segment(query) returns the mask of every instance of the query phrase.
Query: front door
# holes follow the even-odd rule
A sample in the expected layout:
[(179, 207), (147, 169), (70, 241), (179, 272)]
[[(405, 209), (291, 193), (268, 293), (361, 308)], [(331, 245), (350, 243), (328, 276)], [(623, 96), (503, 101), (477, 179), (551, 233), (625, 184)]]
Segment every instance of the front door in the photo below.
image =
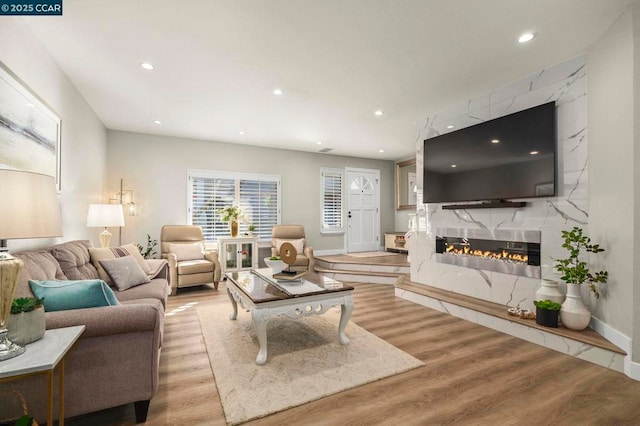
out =
[(366, 169), (352, 169), (346, 168), (347, 199), (347, 252), (377, 251), (380, 247), (379, 236), (379, 171)]

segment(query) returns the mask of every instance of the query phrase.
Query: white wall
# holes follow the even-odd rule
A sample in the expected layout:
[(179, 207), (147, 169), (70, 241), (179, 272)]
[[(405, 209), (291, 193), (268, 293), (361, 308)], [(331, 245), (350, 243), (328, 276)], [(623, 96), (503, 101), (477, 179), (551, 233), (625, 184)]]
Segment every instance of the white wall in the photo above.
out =
[(0, 28), (0, 61), (23, 81), (50, 106), (54, 109), (61, 118), (61, 191), (59, 198), (62, 213), (63, 237), (58, 239), (22, 240), (9, 241), (9, 248), (14, 251), (28, 248), (45, 246), (57, 242), (75, 239), (87, 239), (97, 233), (95, 229), (87, 229), (86, 224), (87, 204), (99, 201), (104, 188), (106, 172), (106, 129), (90, 107), (58, 66), (45, 48), (24, 23), (24, 19), (43, 19), (43, 17), (19, 18), (2, 16)]
[(304, 224), (307, 238), (315, 250), (331, 250), (344, 248), (343, 235), (320, 235), (320, 167), (354, 167), (380, 170), (381, 228), (383, 232), (393, 229), (395, 209), (393, 183), (394, 163), (390, 161), (375, 160), (282, 150), (198, 140), (185, 139), (109, 130), (108, 135), (108, 193), (116, 192), (119, 186), (120, 177), (124, 179), (125, 189), (133, 189), (140, 213), (137, 217), (126, 217), (126, 225), (123, 229), (123, 242), (145, 242), (147, 233), (158, 239), (163, 224), (185, 224), (187, 220), (187, 185), (186, 181), (187, 169), (197, 169), (259, 173), (280, 175), (282, 184), (282, 224)]
[(633, 14), (630, 10), (618, 19), (588, 52), (589, 134), (589, 197), (590, 229), (593, 238), (602, 244), (607, 251), (599, 256), (600, 265), (609, 271), (609, 283), (600, 302), (591, 308), (595, 315), (614, 328), (633, 338), (634, 345), (633, 352), (635, 361), (640, 360), (640, 312), (634, 312), (633, 306), (640, 306), (640, 222), (639, 212), (640, 194), (640, 149), (637, 136), (640, 125), (638, 102), (639, 79), (637, 75), (639, 53), (633, 51), (639, 47), (640, 27), (638, 23), (640, 6), (636, 6)]

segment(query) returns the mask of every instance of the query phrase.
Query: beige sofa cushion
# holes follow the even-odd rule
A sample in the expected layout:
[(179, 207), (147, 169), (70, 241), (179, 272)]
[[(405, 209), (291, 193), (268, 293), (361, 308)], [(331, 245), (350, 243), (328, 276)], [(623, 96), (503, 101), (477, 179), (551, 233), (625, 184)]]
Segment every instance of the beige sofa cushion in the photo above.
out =
[(304, 248), (305, 240), (304, 238), (296, 239), (284, 239), (274, 238), (273, 241), (275, 246), (278, 253), (280, 253), (280, 249), (282, 244), (286, 242), (291, 243), (294, 247), (296, 250), (297, 254), (302, 254)]
[(100, 263), (100, 261), (118, 258), (128, 256), (132, 256), (146, 275), (150, 274), (151, 270), (140, 253), (137, 247), (133, 244), (128, 244), (120, 247), (108, 248), (89, 248), (90, 259), (96, 268), (101, 279), (110, 284), (113, 283), (110, 276), (109, 276)]
[(98, 272), (91, 262), (88, 249), (92, 247), (91, 241), (85, 240), (78, 240), (56, 245), (52, 247), (51, 252), (58, 262), (62, 270), (68, 279), (73, 280), (82, 280), (99, 278)]
[(196, 243), (168, 243), (168, 252), (175, 254), (177, 262), (178, 261), (199, 260), (204, 258), (203, 244), (200, 242)]
[(21, 259), (24, 264), (20, 281), (14, 297), (34, 297), (30, 289), (28, 283), (28, 279), (37, 280), (66, 280), (68, 279), (61, 269), (59, 264), (50, 252), (45, 250), (39, 251), (36, 250), (32, 251), (28, 251), (12, 254), (17, 258)]
[(180, 275), (189, 274), (213, 272), (214, 268), (214, 264), (207, 260), (188, 260), (186, 261), (178, 262), (177, 268)]

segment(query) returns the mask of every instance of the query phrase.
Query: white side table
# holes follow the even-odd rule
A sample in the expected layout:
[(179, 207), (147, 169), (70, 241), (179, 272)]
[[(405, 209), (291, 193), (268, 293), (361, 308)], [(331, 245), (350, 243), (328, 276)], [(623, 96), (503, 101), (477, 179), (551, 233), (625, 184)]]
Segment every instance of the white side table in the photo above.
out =
[(41, 339), (26, 346), (26, 351), (19, 356), (0, 362), (0, 382), (6, 382), (37, 374), (46, 374), (48, 379), (47, 424), (53, 426), (53, 375), (55, 368), (59, 366), (58, 371), (58, 391), (59, 401), (58, 414), (59, 419), (58, 424), (64, 426), (64, 357), (84, 331), (85, 325), (48, 330)]
[(245, 270), (256, 269), (258, 266), (258, 246), (256, 237), (225, 237), (218, 239), (219, 247), (219, 259), (223, 273), (232, 272), (237, 272)]

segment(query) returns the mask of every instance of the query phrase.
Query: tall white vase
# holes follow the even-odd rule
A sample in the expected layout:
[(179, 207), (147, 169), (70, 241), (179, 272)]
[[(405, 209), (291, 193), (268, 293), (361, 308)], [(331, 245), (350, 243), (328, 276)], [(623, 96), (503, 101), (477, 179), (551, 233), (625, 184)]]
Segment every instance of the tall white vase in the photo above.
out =
[(567, 283), (567, 293), (566, 298), (561, 308), (560, 313), (562, 323), (566, 328), (574, 330), (583, 330), (589, 325), (591, 314), (589, 310), (585, 306), (581, 292), (581, 285)]
[(536, 300), (550, 300), (557, 303), (561, 304), (565, 301), (565, 296), (559, 288), (558, 282), (554, 280), (548, 279), (542, 279), (540, 283), (540, 287), (536, 292)]

